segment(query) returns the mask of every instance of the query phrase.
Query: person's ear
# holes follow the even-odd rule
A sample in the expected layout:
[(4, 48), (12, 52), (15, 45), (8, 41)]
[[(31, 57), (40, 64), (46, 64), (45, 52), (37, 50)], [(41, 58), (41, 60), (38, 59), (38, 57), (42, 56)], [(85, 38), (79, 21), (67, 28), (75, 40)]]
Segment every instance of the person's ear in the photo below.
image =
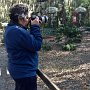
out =
[(20, 23), (20, 25), (23, 21), (24, 20), (20, 17), (18, 17), (18, 23)]
[(20, 16), (18, 16), (18, 20), (23, 20), (24, 18)]

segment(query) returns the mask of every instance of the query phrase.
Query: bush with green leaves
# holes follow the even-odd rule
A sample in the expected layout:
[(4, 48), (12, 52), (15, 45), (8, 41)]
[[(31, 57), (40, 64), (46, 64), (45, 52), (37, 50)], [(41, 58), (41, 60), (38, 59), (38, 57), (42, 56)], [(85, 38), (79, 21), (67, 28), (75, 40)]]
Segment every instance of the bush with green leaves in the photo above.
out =
[(50, 51), (52, 48), (50, 43), (46, 42), (44, 42), (42, 46), (42, 50), (45, 51)]
[(81, 31), (76, 27), (63, 26), (65, 27), (61, 27), (57, 28), (56, 33), (56, 40), (60, 41), (58, 40), (60, 39), (61, 40), (62, 37), (65, 36), (68, 38), (72, 38), (70, 39), (74, 38), (73, 41), (75, 38), (79, 38), (80, 40), (81, 36)]
[(67, 44), (66, 44), (62, 46), (62, 49), (66, 51), (72, 51), (76, 49), (76, 45), (71, 43)]
[(63, 33), (64, 28), (62, 27), (58, 27), (55, 32), (56, 39), (56, 43), (57, 42), (61, 41), (64, 34)]
[(82, 33), (77, 27), (73, 26), (69, 27), (71, 26), (65, 25), (67, 26), (63, 26), (56, 29), (56, 42), (62, 41), (62, 39), (65, 35), (66, 38), (65, 43), (62, 47), (62, 49), (67, 51), (71, 51), (76, 49), (76, 47), (75, 43), (80, 43), (82, 38)]

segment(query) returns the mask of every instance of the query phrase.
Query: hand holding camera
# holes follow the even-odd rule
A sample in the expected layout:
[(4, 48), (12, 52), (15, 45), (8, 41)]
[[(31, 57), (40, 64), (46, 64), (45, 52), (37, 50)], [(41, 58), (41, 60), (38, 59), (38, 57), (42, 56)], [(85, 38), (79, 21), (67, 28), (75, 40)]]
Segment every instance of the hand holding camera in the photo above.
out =
[(39, 19), (38, 15), (33, 21), (31, 18), (31, 25), (37, 24), (35, 25), (41, 25), (39, 24), (43, 22), (40, 20)]
[(48, 16), (44, 15), (42, 16), (38, 16), (34, 14), (31, 14), (31, 18), (29, 19), (33, 20), (37, 18), (39, 19), (39, 23), (47, 23), (48, 21)]

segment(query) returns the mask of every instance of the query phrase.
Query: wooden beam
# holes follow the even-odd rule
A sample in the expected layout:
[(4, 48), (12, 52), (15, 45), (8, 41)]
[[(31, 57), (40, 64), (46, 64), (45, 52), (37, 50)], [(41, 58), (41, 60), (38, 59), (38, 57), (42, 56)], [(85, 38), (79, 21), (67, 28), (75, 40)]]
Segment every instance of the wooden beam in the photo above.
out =
[(43, 81), (49, 88), (49, 89), (54, 90), (61, 90), (49, 79), (50, 78), (39, 69), (37, 70), (37, 74)]

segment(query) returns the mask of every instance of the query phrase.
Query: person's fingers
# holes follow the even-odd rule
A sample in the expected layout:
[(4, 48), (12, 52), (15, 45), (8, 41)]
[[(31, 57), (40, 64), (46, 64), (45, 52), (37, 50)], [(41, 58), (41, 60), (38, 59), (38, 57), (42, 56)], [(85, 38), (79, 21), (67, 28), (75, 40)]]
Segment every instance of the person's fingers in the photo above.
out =
[(39, 24), (39, 17), (36, 17), (35, 19)]
[(39, 20), (39, 17), (38, 16), (34, 19)]
[(39, 20), (39, 23), (42, 24), (42, 22), (43, 21)]
[(31, 20), (31, 24), (35, 24), (39, 25), (40, 23), (39, 24), (39, 19), (37, 18), (33, 20)]

